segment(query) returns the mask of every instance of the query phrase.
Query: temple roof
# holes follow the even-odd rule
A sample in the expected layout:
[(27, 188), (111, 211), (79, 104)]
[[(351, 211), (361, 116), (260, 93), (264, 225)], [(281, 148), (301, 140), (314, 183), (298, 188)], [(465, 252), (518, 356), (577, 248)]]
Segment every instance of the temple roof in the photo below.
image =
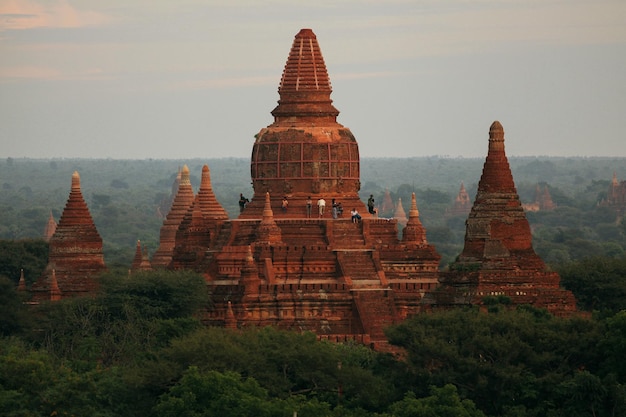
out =
[(325, 116), (335, 117), (340, 113), (331, 103), (330, 95), (332, 90), (327, 70), (316, 36), (311, 29), (302, 29), (295, 37), (286, 63), (278, 90), (280, 96), (279, 105), (271, 112), (278, 122), (281, 117), (306, 116), (312, 116), (316, 117)]

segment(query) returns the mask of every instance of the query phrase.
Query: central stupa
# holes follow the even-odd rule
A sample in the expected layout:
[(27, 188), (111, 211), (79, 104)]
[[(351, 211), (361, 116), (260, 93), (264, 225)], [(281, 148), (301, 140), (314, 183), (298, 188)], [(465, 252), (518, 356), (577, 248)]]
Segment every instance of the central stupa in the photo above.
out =
[[(368, 216), (367, 209), (359, 198), (360, 180), (359, 152), (356, 140), (350, 130), (337, 122), (338, 111), (333, 105), (330, 97), (332, 90), (326, 66), (315, 35), (311, 29), (302, 29), (295, 37), (283, 73), (278, 90), (279, 96), (278, 106), (271, 112), (274, 117), (274, 123), (258, 132), (252, 151), (251, 174), (254, 196), (239, 218), (261, 218), (267, 193), (269, 193), (275, 217), (302, 218), (307, 216), (306, 201), (310, 196), (313, 203), (313, 212), (317, 218), (317, 201), (323, 197), (328, 207), (325, 216), (330, 216), (330, 205), (333, 199), (341, 203), (346, 210), (356, 209), (364, 216)], [(284, 211), (279, 209), (285, 196), (288, 201), (288, 209)]]

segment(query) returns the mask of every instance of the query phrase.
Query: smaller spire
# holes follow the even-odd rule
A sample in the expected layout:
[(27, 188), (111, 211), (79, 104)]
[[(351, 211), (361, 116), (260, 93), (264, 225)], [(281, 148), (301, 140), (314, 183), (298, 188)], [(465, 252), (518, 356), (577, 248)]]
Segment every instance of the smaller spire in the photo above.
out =
[[(417, 206), (416, 200), (415, 193), (412, 193), (411, 202), (411, 208), (409, 214), (409, 219), (405, 226), (403, 230), (403, 234), (402, 241), (409, 243), (415, 243), (419, 245), (423, 245), (427, 244), (426, 233), (425, 229), (422, 224), (419, 218), (419, 212)], [(398, 206), (401, 206), (400, 201)]]
[(26, 285), (24, 274), (24, 270), (22, 268), (20, 271), (20, 276), (18, 284), (18, 291), (25, 291), (27, 290)]
[(416, 197), (414, 192), (413, 191), (411, 198), (411, 207), (409, 213), (409, 220), (413, 218), (417, 218), (419, 217), (419, 213), (416, 202)]
[(264, 209), (263, 210), (263, 217), (260, 224), (257, 229), (257, 238), (259, 242), (273, 243), (281, 241), (282, 237), (281, 229), (277, 225), (274, 219), (271, 207), (270, 194), (266, 192)]
[(58, 285), (58, 284), (56, 276), (56, 271), (57, 270), (53, 269), (50, 281), (50, 288), (49, 292), (50, 296), (50, 301), (56, 301), (61, 300), (62, 296), (62, 294)]
[(232, 329), (237, 329), (237, 321), (233, 310), (231, 301), (228, 301), (227, 312), (226, 311), (225, 324), (225, 328)]
[(401, 198), (398, 198), (398, 202), (396, 206), (396, 211), (395, 209), (394, 217), (402, 227), (406, 225), (408, 220), (406, 214), (406, 213), (403, 208)]
[(52, 211), (50, 211), (50, 214), (45, 228), (44, 231), (43, 237), (46, 242), (49, 242), (56, 230), (57, 224), (53, 216)]
[(265, 206), (264, 204), (262, 223), (273, 223), (274, 221), (273, 216), (273, 212), (271, 207), (271, 203), (270, 196), (269, 192), (266, 192), (265, 199)]

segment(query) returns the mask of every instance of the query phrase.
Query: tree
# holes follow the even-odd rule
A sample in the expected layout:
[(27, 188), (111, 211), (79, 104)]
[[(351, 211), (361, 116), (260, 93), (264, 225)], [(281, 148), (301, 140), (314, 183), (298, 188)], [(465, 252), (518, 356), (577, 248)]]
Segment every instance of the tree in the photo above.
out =
[(13, 335), (17, 335), (30, 326), (30, 318), (22, 297), (18, 293), (13, 282), (6, 277), (0, 276), (0, 337)]
[(461, 400), (458, 395), (457, 389), (453, 384), (448, 384), (440, 388), (431, 387), (431, 395), (424, 398), (417, 398), (413, 392), (407, 393), (402, 401), (397, 402), (391, 405), (389, 409), (394, 417), (484, 417), (485, 415), (482, 411), (478, 410), (473, 402), (469, 400)]

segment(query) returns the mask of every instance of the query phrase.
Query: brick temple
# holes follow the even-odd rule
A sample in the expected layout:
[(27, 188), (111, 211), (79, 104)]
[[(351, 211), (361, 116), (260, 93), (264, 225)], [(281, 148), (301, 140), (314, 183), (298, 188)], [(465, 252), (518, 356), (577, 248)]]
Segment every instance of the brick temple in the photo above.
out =
[(57, 300), (66, 297), (90, 295), (94, 294), (98, 287), (97, 275), (106, 270), (102, 248), (103, 242), (96, 228), (91, 215), (82, 195), (79, 172), (74, 172), (71, 181), (71, 190), (65, 207), (53, 233), (49, 240), (49, 260), (43, 274), (32, 286), (33, 301)]
[(556, 315), (567, 315), (576, 311), (576, 302), (571, 292), (560, 288), (560, 277), (556, 272), (550, 271), (533, 249), (531, 230), (514, 184), (504, 145), (504, 128), (497, 120), (490, 126), (488, 154), (485, 161), (475, 200), (466, 223), (465, 248), (450, 267), (450, 271), (441, 273), (441, 286), (429, 296), (429, 303), (436, 307), (470, 304), (482, 304), (487, 297), (505, 296), (514, 305), (527, 304), (547, 309)]
[[(194, 270), (203, 275), (213, 302), (202, 318), (207, 324), (234, 328), (272, 325), (280, 328), (315, 331), (321, 338), (337, 341), (354, 340), (380, 347), (386, 343), (384, 329), (426, 309), (464, 304), (482, 304), (486, 295), (507, 295), (513, 304), (531, 304), (561, 315), (575, 311), (575, 300), (571, 293), (559, 288), (559, 275), (549, 271), (532, 249), (530, 228), (518, 197), (504, 150), (504, 132), (500, 123), (494, 121), (489, 133), (489, 149), (475, 201), (468, 216), (464, 250), (448, 272), (439, 272), (440, 254), (428, 243), (414, 193), (407, 216), (399, 200), (393, 217), (379, 218), (360, 200), (360, 161), (358, 143), (350, 130), (337, 122), (338, 110), (332, 105), (330, 79), (314, 32), (304, 28), (295, 36), (278, 89), (279, 103), (271, 112), (275, 122), (260, 130), (253, 145), (250, 167), (254, 196), (236, 219), (230, 219), (213, 192), (209, 167), (204, 165), (198, 193), (194, 194), (186, 165), (180, 170), (174, 188), (175, 194), (161, 228), (159, 246), (151, 261), (139, 240), (130, 272), (161, 268)], [(96, 287), (96, 275), (104, 269), (101, 241), (81, 194), (78, 173), (74, 174), (69, 200), (50, 243), (50, 260), (44, 276), (32, 288), (40, 300), (87, 294)], [(357, 209), (362, 218), (353, 222), (350, 210)], [(344, 207), (342, 215), (333, 210), (333, 202)], [(323, 213), (317, 206), (322, 199), (326, 204)]]

